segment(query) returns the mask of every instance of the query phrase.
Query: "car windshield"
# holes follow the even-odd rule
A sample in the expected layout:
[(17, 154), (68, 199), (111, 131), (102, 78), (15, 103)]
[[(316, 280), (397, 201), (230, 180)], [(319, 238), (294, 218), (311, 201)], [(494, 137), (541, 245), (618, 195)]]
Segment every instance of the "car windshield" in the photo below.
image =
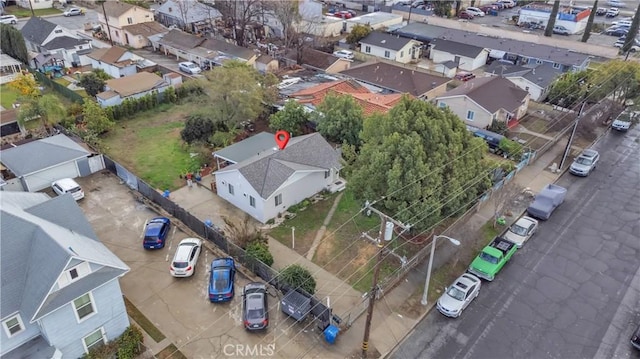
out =
[(462, 301), (464, 298), (464, 292), (461, 290), (455, 287), (450, 287), (447, 292), (448, 295), (453, 298), (457, 300)]
[(516, 224), (515, 224), (511, 226), (510, 231), (515, 234), (521, 236), (525, 236), (527, 231), (527, 228), (521, 226)]
[(480, 259), (481, 257), (483, 260), (493, 264), (497, 264), (498, 260), (498, 258), (484, 252), (483, 251), (480, 255)]
[(576, 163), (584, 165), (591, 165), (593, 162), (594, 161), (590, 158), (581, 156), (576, 159)]
[(173, 262), (173, 267), (176, 268), (186, 268), (188, 265), (188, 263), (186, 262)]
[(212, 272), (213, 280), (213, 286), (216, 291), (222, 291), (227, 289), (229, 285), (228, 270), (223, 268), (221, 269), (216, 269)]

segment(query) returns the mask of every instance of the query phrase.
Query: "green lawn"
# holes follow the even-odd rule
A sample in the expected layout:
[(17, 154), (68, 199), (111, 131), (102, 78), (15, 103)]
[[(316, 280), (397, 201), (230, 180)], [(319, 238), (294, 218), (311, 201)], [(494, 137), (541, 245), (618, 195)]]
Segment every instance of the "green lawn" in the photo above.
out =
[(14, 103), (15, 103), (19, 94), (14, 90), (9, 87), (8, 84), (5, 84), (0, 86), (0, 104), (3, 108), (7, 109), (11, 109), (13, 104)]
[(118, 122), (116, 126), (103, 140), (106, 154), (113, 159), (135, 173), (150, 185), (161, 191), (166, 189), (173, 190), (184, 184), (180, 176), (190, 170), (195, 170), (199, 167), (198, 158), (190, 155), (194, 150), (184, 145), (180, 137), (180, 131), (184, 126), (184, 117), (194, 104), (187, 103), (180, 105), (162, 105), (155, 109), (138, 114), (129, 119)]
[[(19, 18), (25, 18), (33, 16), (31, 10), (32, 9), (19, 7), (15, 5), (5, 7), (6, 14), (10, 14), (14, 15)], [(63, 13), (60, 10), (52, 8), (46, 8), (44, 9), (34, 9), (35, 16), (51, 15)]]
[(63, 86), (67, 87), (70, 83), (71, 82), (61, 77), (59, 78), (55, 78), (53, 81)]

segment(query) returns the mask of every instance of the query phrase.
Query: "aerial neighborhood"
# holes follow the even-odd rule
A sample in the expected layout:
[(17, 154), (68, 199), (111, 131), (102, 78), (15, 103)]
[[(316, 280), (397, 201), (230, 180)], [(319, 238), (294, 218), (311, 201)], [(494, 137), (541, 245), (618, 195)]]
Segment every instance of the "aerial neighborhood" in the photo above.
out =
[[(276, 358), (561, 357), (633, 357), (640, 348), (640, 256), (640, 178), (637, 165), (640, 161), (640, 2), (615, 0), (594, 2), (489, 0), (472, 1), (264, 0), (109, 0), (1, 1), (0, 86), (0, 323), (1, 358), (135, 358), (272, 357)], [(494, 348), (509, 332), (525, 337), (507, 348)]]

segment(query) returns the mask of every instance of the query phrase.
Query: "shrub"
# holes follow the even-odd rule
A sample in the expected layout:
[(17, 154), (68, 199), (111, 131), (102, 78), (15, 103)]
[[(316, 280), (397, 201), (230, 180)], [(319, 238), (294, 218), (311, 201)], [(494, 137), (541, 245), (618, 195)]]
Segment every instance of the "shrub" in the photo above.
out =
[(122, 335), (106, 344), (92, 349), (87, 353), (83, 355), (82, 359), (93, 359), (114, 358), (117, 356), (118, 359), (133, 359), (140, 353), (142, 348), (140, 344), (143, 344), (143, 337), (142, 333), (138, 327), (132, 325), (124, 331)]
[(512, 140), (506, 139), (508, 138), (503, 138), (499, 144), (499, 148), (511, 158), (516, 161), (520, 160), (522, 156), (522, 149), (523, 151), (522, 145)]
[(254, 241), (247, 246), (246, 251), (247, 255), (252, 258), (259, 260), (270, 267), (274, 261), (273, 257), (268, 248), (268, 245), (262, 242), (258, 241)]
[(280, 279), (289, 286), (293, 288), (299, 288), (305, 291), (310, 294), (314, 294), (316, 287), (316, 281), (313, 276), (309, 270), (297, 264), (293, 264), (283, 269), (280, 273)]

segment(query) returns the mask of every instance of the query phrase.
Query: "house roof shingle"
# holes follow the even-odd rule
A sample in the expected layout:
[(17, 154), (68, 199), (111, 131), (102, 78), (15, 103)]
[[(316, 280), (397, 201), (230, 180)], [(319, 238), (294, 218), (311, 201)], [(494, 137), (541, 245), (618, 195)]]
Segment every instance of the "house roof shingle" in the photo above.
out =
[(388, 33), (374, 31), (360, 41), (361, 44), (369, 44), (396, 51), (400, 50), (413, 40), (408, 38), (397, 35), (393, 35)]
[(152, 20), (151, 22), (146, 22), (124, 26), (123, 30), (128, 32), (132, 35), (137, 35), (147, 37), (168, 32), (169, 30), (161, 24)]
[(430, 74), (422, 71), (384, 62), (371, 62), (342, 71), (341, 74), (354, 78), (354, 79), (400, 93), (407, 93), (416, 97), (420, 97), (432, 89), (450, 81), (450, 79)]
[(103, 5), (104, 5), (104, 10), (107, 16), (114, 17), (119, 17), (126, 12), (131, 9), (135, 7), (134, 5), (123, 2), (117, 1), (105, 1)]
[(456, 42), (443, 39), (435, 39), (430, 43), (434, 45), (435, 50), (443, 51), (449, 53), (471, 58), (475, 58), (479, 55), (485, 50), (484, 48), (464, 43)]
[(91, 53), (87, 55), (89, 58), (109, 64), (116, 64), (122, 57), (127, 51), (127, 50), (121, 47), (117, 46), (113, 46), (108, 48), (101, 48), (93, 50)]
[(160, 44), (165, 45), (184, 50), (189, 50), (199, 46), (205, 41), (205, 38), (196, 36), (189, 34), (177, 29), (173, 29), (166, 33), (159, 42)]
[(124, 97), (151, 90), (165, 83), (163, 79), (154, 73), (144, 72), (140, 72), (132, 75), (106, 81), (106, 85), (114, 92), (118, 93), (122, 97)]
[(233, 57), (247, 61), (256, 56), (257, 56), (255, 52), (251, 50), (222, 40), (210, 38), (201, 43), (200, 46), (208, 50), (216, 51), (219, 53), (233, 56)]
[(53, 30), (58, 26), (40, 17), (31, 17), (23, 27), (20, 31), (25, 39), (25, 40), (38, 45), (42, 45), (42, 44)]
[(74, 38), (67, 36), (61, 36), (55, 38), (43, 45), (43, 47), (49, 50), (62, 49), (72, 49), (76, 46), (88, 44), (90, 42), (87, 40), (83, 40)]
[(244, 161), (224, 168), (215, 173), (221, 173), (238, 170), (249, 183), (263, 199), (267, 199), (286, 182), (289, 177), (299, 170), (309, 170), (324, 171), (334, 168), (340, 168), (339, 155), (319, 133), (314, 133), (308, 135), (293, 137), (285, 149), (281, 150), (267, 150)]
[(182, 4), (177, 4), (177, 2), (172, 0), (168, 0), (161, 5), (161, 6), (157, 8), (156, 12), (160, 14), (178, 19), (189, 24), (200, 21), (219, 18), (221, 14), (218, 10), (213, 7), (203, 3), (196, 1), (189, 0), (185, 1), (179, 0)]
[(490, 113), (494, 113), (501, 109), (509, 111), (514, 111), (522, 105), (522, 101), (527, 97), (528, 92), (519, 88), (510, 81), (502, 77), (496, 76), (486, 77), (476, 78), (463, 83), (463, 85), (447, 92), (437, 99), (443, 99), (460, 96), (466, 96), (488, 111)]
[[(324, 71), (334, 64), (338, 61), (347, 61), (349, 60), (338, 58), (332, 54), (309, 48), (304, 48), (302, 55), (302, 60), (301, 64), (318, 70)], [(296, 53), (293, 49), (287, 52), (286, 58), (296, 61)]]

